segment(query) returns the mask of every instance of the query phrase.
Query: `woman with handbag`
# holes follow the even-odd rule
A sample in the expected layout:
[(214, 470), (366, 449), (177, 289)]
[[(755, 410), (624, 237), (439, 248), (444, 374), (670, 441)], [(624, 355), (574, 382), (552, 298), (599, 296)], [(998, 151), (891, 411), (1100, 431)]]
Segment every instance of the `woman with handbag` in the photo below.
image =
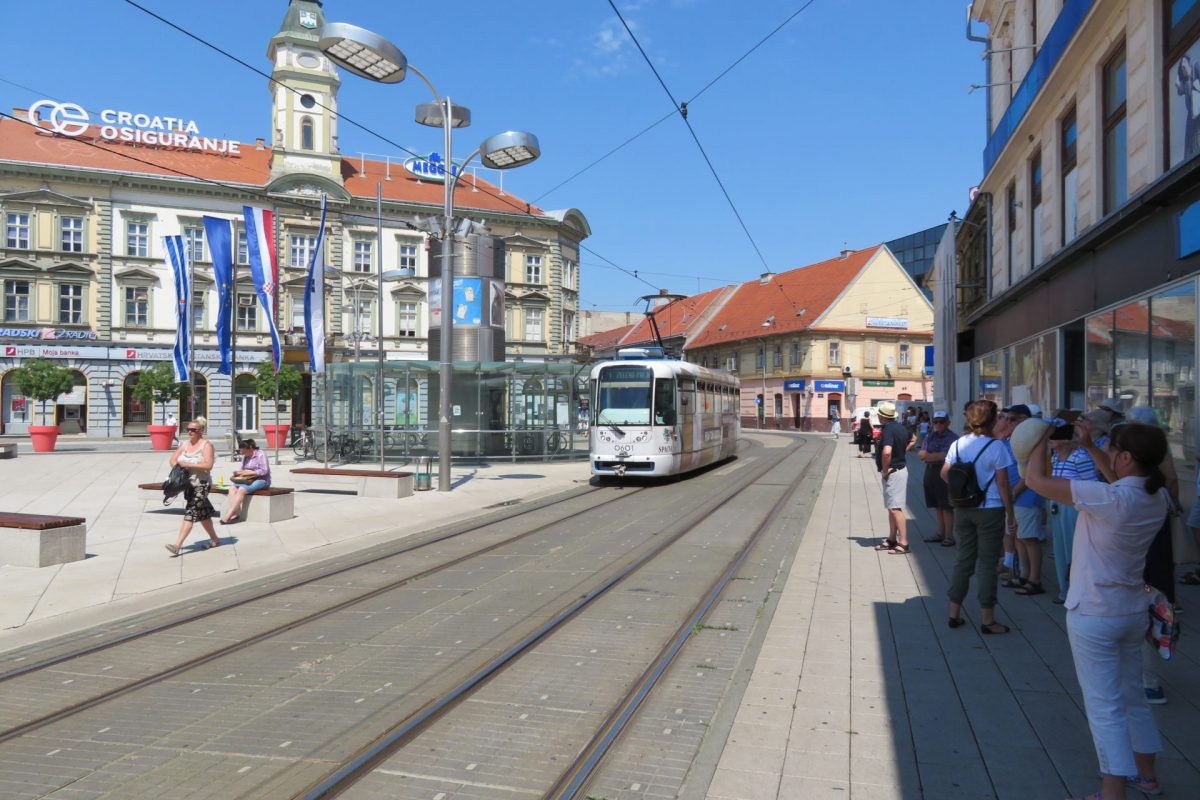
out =
[(184, 517), (176, 543), (164, 545), (173, 557), (177, 557), (184, 542), (192, 530), (194, 523), (199, 522), (210, 538), (209, 548), (221, 545), (211, 520), (217, 514), (208, 497), (211, 486), (211, 470), (215, 461), (215, 451), (211, 442), (203, 437), (208, 423), (205, 417), (198, 417), (186, 425), (188, 440), (180, 445), (170, 459), (171, 467), (180, 466), (188, 470), (190, 485), (185, 491), (186, 504)]
[(219, 520), (223, 524), (229, 524), (238, 518), (241, 505), (246, 496), (270, 487), (271, 477), (269, 461), (265, 453), (257, 447), (255, 440), (251, 439), (239, 440), (239, 449), (243, 457), (241, 468), (233, 473), (232, 480), (233, 484), (230, 488), (228, 496), (229, 500), (225, 515)]
[(1142, 648), (1147, 629), (1149, 599), (1143, 578), (1146, 555), (1166, 516), (1170, 503), (1160, 465), (1168, 452), (1166, 437), (1159, 427), (1136, 423), (1113, 426), (1103, 456), (1093, 446), (1091, 421), (1083, 419), (1076, 423), (1080, 445), (1092, 451), (1098, 467), (1114, 476), (1114, 483), (1048, 477), (1046, 438), (1054, 427), (1047, 425), (1039, 442), (1032, 449), (1025, 469), (1029, 488), (1055, 502), (1074, 505), (1079, 513), (1074, 535), (1070, 582), (1066, 602), (1068, 636), (1098, 758), (1102, 782), (1101, 791), (1088, 796), (1088, 800), (1124, 799), (1126, 783), (1149, 795), (1162, 792), (1155, 772), (1155, 757), (1164, 747), (1142, 686)]

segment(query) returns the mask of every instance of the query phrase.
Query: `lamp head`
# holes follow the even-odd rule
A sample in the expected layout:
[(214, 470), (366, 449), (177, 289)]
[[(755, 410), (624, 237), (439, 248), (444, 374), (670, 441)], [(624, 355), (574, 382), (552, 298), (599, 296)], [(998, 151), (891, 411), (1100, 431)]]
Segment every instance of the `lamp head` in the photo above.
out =
[(406, 78), (407, 60), (404, 54), (389, 40), (370, 31), (348, 23), (326, 22), (319, 30), (319, 47), (335, 64), (361, 77), (383, 83), (400, 83)]
[[(442, 128), (444, 124), (444, 106), (440, 103), (424, 103), (416, 105), (414, 119), (419, 124), (436, 128)], [(452, 109), (451, 128), (465, 128), (471, 124), (471, 112), (467, 107), (453, 104)]]
[(481, 144), (479, 149), (481, 160), (487, 167), (495, 169), (508, 169), (522, 166), (537, 159), (541, 152), (537, 137), (532, 133), (517, 131), (508, 131), (490, 137)]

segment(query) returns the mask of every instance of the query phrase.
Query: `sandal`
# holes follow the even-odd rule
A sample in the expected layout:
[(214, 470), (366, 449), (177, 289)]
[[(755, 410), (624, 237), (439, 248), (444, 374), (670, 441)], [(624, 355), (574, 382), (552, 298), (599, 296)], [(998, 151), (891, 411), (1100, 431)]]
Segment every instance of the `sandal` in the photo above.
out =
[(1032, 596), (1044, 594), (1045, 590), (1040, 583), (1026, 582), (1024, 586), (1016, 589), (1015, 594), (1023, 596)]
[(992, 623), (984, 624), (980, 625), (980, 630), (983, 634), (992, 635), (998, 635), (1010, 633), (1010, 628), (998, 622), (993, 621)]
[(895, 546), (887, 551), (889, 554), (906, 555), (910, 553), (908, 546), (900, 544), (896, 544)]
[(956, 546), (956, 540), (948, 537), (941, 540), (941, 546), (948, 548)]
[(178, 557), (180, 553), (180, 549), (178, 546), (171, 544), (166, 544), (165, 546), (166, 550), (170, 553), (172, 558)]
[(1192, 572), (1183, 575), (1177, 578), (1177, 582), (1182, 584), (1194, 586), (1200, 586), (1200, 573)]
[(1125, 778), (1127, 785), (1139, 791), (1148, 796), (1157, 796), (1163, 793), (1162, 787), (1157, 778), (1138, 775)]
[(1017, 577), (1015, 578), (1007, 578), (1000, 583), (1001, 586), (1005, 588), (1010, 588), (1017, 589), (1022, 588), (1026, 585), (1026, 581), (1022, 578)]
[(885, 539), (874, 547), (875, 551), (890, 550), (898, 545), (897, 541), (890, 539)]
[(207, 545), (205, 549), (213, 549), (222, 545), (221, 540), (217, 540), (216, 542), (211, 542)]
[(926, 537), (922, 540), (926, 543), (940, 543), (945, 541), (944, 537), (938, 536), (929, 536), (931, 537)]
[(965, 624), (965, 620), (960, 617), (952, 617), (948, 619), (948, 626), (953, 629), (963, 626)]

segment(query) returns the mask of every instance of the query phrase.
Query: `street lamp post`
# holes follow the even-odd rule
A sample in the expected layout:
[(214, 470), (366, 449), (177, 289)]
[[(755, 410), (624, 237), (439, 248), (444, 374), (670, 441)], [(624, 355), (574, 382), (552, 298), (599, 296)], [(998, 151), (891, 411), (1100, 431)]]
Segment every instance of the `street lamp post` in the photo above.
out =
[(453, 315), (454, 190), (468, 163), (478, 154), (487, 167), (503, 170), (524, 165), (540, 157), (540, 147), (535, 136), (527, 132), (510, 131), (498, 134), (486, 140), (454, 170), (452, 129), (470, 126), (470, 110), (463, 106), (455, 106), (449, 97), (441, 95), (426, 76), (407, 62), (407, 58), (397, 46), (382, 36), (347, 23), (325, 23), (320, 30), (319, 48), (337, 65), (358, 76), (381, 83), (400, 83), (410, 69), (431, 90), (435, 103), (418, 104), (414, 120), (423, 125), (443, 128), (444, 195), (443, 200), (439, 373), (440, 379), (438, 441), (439, 472), (438, 491), (451, 491), (451, 436), (453, 357), (452, 341)]
[[(376, 318), (377, 338), (375, 404), (375, 414), (374, 427), (378, 428), (380, 471), (386, 471), (384, 447), (384, 409), (385, 397), (383, 384), (384, 378), (385, 345), (383, 322), (383, 283), (409, 278), (408, 271), (401, 269), (384, 270), (382, 264), (382, 251), (378, 244), (377, 276), (378, 284)], [(354, 365), (360, 363), (360, 344), (363, 338), (369, 336), (369, 331), (365, 330), (361, 320), (363, 306), (361, 302), (361, 289), (370, 283), (371, 278), (361, 277), (351, 281), (350, 287), (354, 292), (354, 330), (352, 334), (354, 345)], [(353, 393), (358, 396), (357, 385), (352, 366), (351, 370)], [(363, 429), (366, 430), (366, 418), (361, 420)], [(377, 241), (381, 242), (381, 236), (377, 230)]]

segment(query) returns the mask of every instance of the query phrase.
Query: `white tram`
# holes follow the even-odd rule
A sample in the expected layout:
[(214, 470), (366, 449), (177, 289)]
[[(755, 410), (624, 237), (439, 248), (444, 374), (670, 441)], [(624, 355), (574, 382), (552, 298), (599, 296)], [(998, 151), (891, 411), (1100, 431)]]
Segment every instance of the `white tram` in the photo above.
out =
[(734, 456), (740, 434), (740, 381), (733, 375), (685, 362), (666, 358), (659, 347), (621, 349), (617, 360), (601, 362), (592, 367), (590, 378), (590, 459), (593, 476), (666, 476), (684, 473)]

